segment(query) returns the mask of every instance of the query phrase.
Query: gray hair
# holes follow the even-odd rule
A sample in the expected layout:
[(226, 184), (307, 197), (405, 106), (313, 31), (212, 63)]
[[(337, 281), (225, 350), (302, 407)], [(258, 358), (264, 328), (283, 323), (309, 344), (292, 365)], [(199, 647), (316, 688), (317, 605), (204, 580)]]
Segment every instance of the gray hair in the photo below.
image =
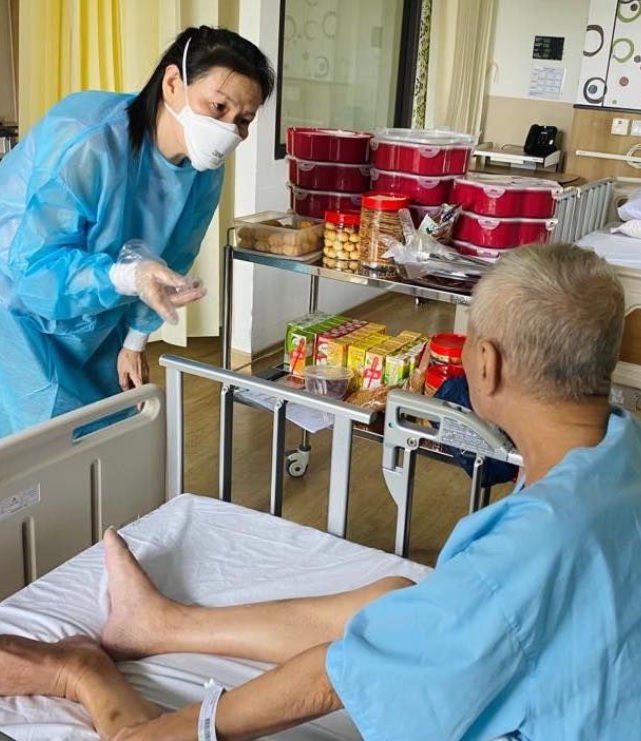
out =
[(531, 245), (507, 251), (478, 283), (474, 291), (470, 314), (471, 331), (478, 337), (495, 341), (520, 385), (526, 392), (544, 400), (576, 401), (589, 396), (608, 396), (611, 384), (611, 376), (617, 361), (623, 329), (624, 309), (623, 289), (614, 269), (591, 251), (569, 244)]

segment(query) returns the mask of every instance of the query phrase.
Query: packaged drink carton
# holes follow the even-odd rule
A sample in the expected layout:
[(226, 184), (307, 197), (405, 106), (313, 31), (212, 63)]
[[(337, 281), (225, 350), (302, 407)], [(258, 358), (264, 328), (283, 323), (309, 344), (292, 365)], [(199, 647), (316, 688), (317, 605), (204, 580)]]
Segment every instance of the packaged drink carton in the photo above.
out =
[(345, 366), (347, 361), (347, 353), (349, 345), (348, 335), (333, 338), (328, 342), (327, 349), (327, 365), (334, 366)]
[(347, 367), (353, 371), (354, 375), (354, 383), (359, 389), (362, 385), (362, 380), (365, 364), (366, 352), (384, 341), (380, 339), (384, 335), (370, 335), (370, 336), (359, 340), (349, 345), (347, 360)]
[(404, 353), (394, 355), (390, 355), (386, 356), (383, 377), (383, 384), (391, 386), (401, 385), (405, 381), (409, 374), (409, 356)]
[(386, 357), (389, 351), (385, 349), (384, 344), (373, 347), (367, 351), (365, 357), (365, 363), (363, 371), (362, 384), (362, 389), (372, 389), (377, 388), (382, 385)]
[(417, 342), (421, 336), (421, 333), (407, 330), (402, 330), (397, 336), (410, 342)]
[(370, 322), (364, 327), (370, 332), (380, 334), (387, 335), (387, 326), (379, 323), (374, 323)]
[(327, 364), (327, 354), (329, 341), (335, 339), (348, 335), (348, 329), (342, 325), (321, 332), (316, 336), (316, 340), (314, 354), (314, 363), (322, 365)]

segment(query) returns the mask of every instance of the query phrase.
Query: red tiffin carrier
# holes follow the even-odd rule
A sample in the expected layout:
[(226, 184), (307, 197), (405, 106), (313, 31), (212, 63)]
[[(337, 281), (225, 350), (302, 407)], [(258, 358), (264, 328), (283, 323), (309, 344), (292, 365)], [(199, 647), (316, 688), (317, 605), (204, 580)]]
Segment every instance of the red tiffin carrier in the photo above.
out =
[(316, 162), (301, 160), (294, 157), (288, 157), (289, 181), (296, 186), (307, 189), (353, 193), (363, 192), (370, 189), (370, 165), (356, 164), (347, 164), (328, 162)]
[(468, 242), (477, 247), (489, 247), (495, 249), (507, 249), (530, 243), (546, 243), (549, 239), (550, 233), (557, 224), (557, 219), (498, 218), (484, 216), (464, 211), (459, 216), (454, 229), (454, 240)]
[(291, 193), (290, 204), (293, 211), (299, 215), (324, 220), (326, 211), (358, 211), (361, 206), (361, 193), (347, 193), (336, 191), (323, 191), (304, 189), (289, 183)]
[(489, 262), (494, 262), (507, 250), (485, 247), (480, 247), (469, 242), (458, 240), (453, 240), (450, 245), (452, 247), (460, 253), (460, 254), (480, 258)]
[(449, 203), (455, 176), (431, 177), (400, 172), (395, 172), (380, 170), (372, 167), (371, 174), (372, 189), (380, 191), (403, 193), (414, 203), (425, 206), (439, 206), (445, 203)]
[(367, 132), (325, 128), (290, 127), (287, 129), (286, 146), (287, 154), (300, 160), (316, 162), (331, 162), (349, 164), (367, 164), (369, 157), (369, 145), (372, 135)]
[(518, 217), (536, 219), (552, 218), (556, 212), (558, 196), (563, 190), (556, 182), (542, 179), (511, 176), (500, 176), (476, 173), (455, 179), (452, 192), (452, 201), (463, 206), (463, 210), (481, 215), (508, 218)]
[(370, 157), (372, 165), (381, 170), (431, 176), (456, 175), (466, 174), (475, 143), (475, 136), (445, 130), (433, 129), (416, 129), (384, 128), (374, 130), (374, 137), (370, 143)]

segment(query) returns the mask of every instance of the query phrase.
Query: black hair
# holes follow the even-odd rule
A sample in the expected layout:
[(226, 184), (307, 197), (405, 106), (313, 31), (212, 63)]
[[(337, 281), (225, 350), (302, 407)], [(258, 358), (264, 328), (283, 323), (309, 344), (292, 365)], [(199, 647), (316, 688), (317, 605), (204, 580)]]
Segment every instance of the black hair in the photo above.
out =
[(174, 63), (182, 73), (182, 62), (185, 45), (190, 41), (187, 59), (187, 81), (192, 82), (206, 74), (214, 67), (224, 67), (255, 81), (260, 85), (263, 104), (273, 91), (275, 80), (274, 70), (269, 60), (256, 45), (232, 31), (222, 28), (215, 28), (203, 25), (198, 28), (190, 27), (181, 32), (164, 54), (145, 86), (128, 106), (129, 127), (129, 140), (134, 153), (139, 153), (146, 132), (154, 141), (158, 106), (163, 99), (162, 84), (166, 68)]

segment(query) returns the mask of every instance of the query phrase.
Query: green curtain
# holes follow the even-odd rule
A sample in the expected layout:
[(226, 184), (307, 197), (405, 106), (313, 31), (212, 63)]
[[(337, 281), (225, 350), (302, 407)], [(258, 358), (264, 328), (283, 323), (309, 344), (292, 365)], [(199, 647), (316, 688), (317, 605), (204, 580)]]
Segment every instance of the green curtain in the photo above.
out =
[(431, 20), (432, 16), (432, 0), (423, 0), (422, 4), (417, 63), (417, 72), (414, 90), (411, 127), (424, 129), (426, 120), (426, 106), (430, 45)]

